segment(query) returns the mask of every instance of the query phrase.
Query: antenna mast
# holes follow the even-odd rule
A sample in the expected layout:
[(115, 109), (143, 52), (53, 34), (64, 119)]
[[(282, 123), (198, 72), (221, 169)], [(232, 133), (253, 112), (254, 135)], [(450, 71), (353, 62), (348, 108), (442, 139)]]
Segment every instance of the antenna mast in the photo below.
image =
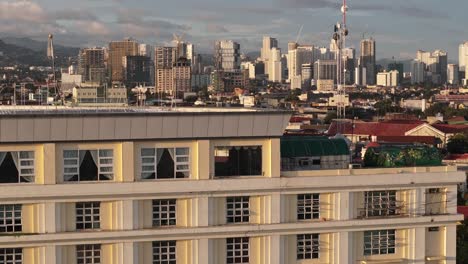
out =
[[(336, 42), (337, 48), (336, 61), (337, 59), (337, 93), (338, 97), (337, 104), (337, 118), (340, 120), (346, 118), (346, 102), (345, 104), (346, 92), (345, 88), (346, 82), (346, 63), (343, 58), (344, 58), (344, 53), (346, 46), (346, 37), (348, 36), (347, 21), (347, 14), (348, 8), (346, 0), (344, 0), (341, 8), (342, 16), (342, 22), (338, 22), (335, 26), (335, 30), (333, 38)], [(338, 133), (342, 132), (339, 126)]]

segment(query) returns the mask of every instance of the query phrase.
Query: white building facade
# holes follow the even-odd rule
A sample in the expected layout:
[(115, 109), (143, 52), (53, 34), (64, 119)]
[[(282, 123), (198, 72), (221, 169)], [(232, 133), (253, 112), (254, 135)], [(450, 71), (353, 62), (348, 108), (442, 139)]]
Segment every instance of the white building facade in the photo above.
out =
[[(465, 181), (465, 175), (452, 167), (422, 167), (379, 169), (331, 169), (296, 171), (281, 171), (280, 139), (292, 113), (276, 111), (208, 109), (148, 110), (111, 109), (103, 112), (92, 109), (19, 110), (10, 108), (0, 116), (0, 209), (0, 252), (0, 259), (11, 259), (11, 263), (58, 264), (93, 263), (116, 264), (147, 264), (156, 263), (201, 264), (244, 263), (254, 264), (357, 263), (437, 263), (456, 264), (456, 224), (463, 218), (456, 213), (457, 183)], [(240, 162), (239, 158), (248, 158), (249, 162)]]

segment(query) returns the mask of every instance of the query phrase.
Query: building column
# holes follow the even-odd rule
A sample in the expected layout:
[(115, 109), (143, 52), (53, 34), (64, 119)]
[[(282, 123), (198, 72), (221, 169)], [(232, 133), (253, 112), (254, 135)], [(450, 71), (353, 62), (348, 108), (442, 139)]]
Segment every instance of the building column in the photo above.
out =
[(40, 259), (39, 263), (44, 264), (61, 264), (60, 260), (62, 259), (62, 253), (60, 249), (56, 246), (46, 246), (40, 250), (41, 254), (44, 254), (42, 258)]
[(450, 225), (445, 227), (445, 250), (446, 264), (456, 264), (456, 225)]
[[(123, 142), (121, 145), (121, 158), (122, 156), (121, 164), (116, 163), (117, 167), (116, 176), (116, 181), (127, 182), (133, 182), (136, 180), (135, 169), (134, 143), (132, 142)], [(130, 162), (124, 162), (126, 161), (132, 161)]]
[(336, 207), (335, 208), (335, 213), (336, 213), (334, 218), (337, 220), (348, 220), (353, 218), (354, 214), (354, 205), (353, 194), (350, 192), (339, 192), (334, 195)]
[(214, 172), (211, 171), (211, 165), (210, 161), (212, 160), (212, 156), (210, 153), (210, 140), (197, 140), (197, 146), (195, 150), (194, 149), (195, 154), (192, 162), (193, 166), (192, 170), (194, 174), (192, 176), (194, 179), (205, 180), (212, 178), (211, 175), (212, 173), (214, 177)]
[(124, 200), (120, 202), (121, 206), (120, 211), (122, 212), (118, 215), (123, 218), (122, 219), (122, 227), (121, 225), (122, 230), (133, 230), (138, 228), (138, 219), (137, 219), (139, 215), (138, 210), (138, 201), (128, 200)]
[(329, 262), (335, 264), (348, 263), (354, 263), (353, 256), (353, 246), (354, 242), (352, 239), (352, 232), (339, 232), (333, 234), (333, 244), (332, 251), (330, 257), (334, 260)]
[(419, 227), (417, 228), (409, 229), (408, 232), (408, 238), (407, 245), (409, 263), (414, 264), (422, 264), (426, 263), (425, 256), (426, 258), (425, 249), (425, 236), (426, 228), (424, 227)]
[(264, 169), (263, 170), (265, 174), (264, 176), (267, 177), (275, 178), (280, 177), (281, 171), (281, 165), (280, 150), (280, 139), (278, 138), (273, 138), (269, 140), (268, 141), (267, 146), (265, 150), (264, 149), (264, 154), (266, 151), (266, 154), (263, 160)]
[(193, 251), (196, 256), (196, 259), (195, 259), (193, 264), (218, 264), (216, 263), (215, 262), (215, 252), (213, 252), (212, 241), (209, 240), (211, 239), (199, 239), (198, 241), (194, 241), (193, 245), (194, 244), (196, 244), (196, 248), (195, 246)]
[(122, 248), (121, 246), (122, 252), (122, 256), (123, 264), (136, 264), (141, 263), (139, 260), (138, 247), (137, 243), (129, 242), (125, 242), (127, 243), (122, 243)]
[(194, 219), (192, 226), (202, 227), (206, 227), (209, 226), (209, 216), (211, 212), (212, 214), (212, 208), (210, 208), (209, 197), (200, 197), (192, 199), (192, 208), (196, 208), (196, 210), (192, 210), (192, 219)]
[(283, 250), (285, 249), (285, 245), (284, 240), (280, 235), (273, 235), (269, 237), (270, 242), (269, 255), (270, 256), (266, 256), (266, 259), (270, 259), (269, 264), (280, 264), (284, 263), (284, 255)]
[(41, 184), (56, 184), (57, 182), (56, 171), (56, 148), (55, 144), (44, 144), (43, 147), (43, 153), (42, 158), (43, 160), (38, 159), (36, 162), (40, 162), (39, 168), (40, 166), (41, 168), (39, 174), (38, 172), (39, 177), (36, 181), (36, 183)]
[(270, 213), (271, 217), (270, 222), (272, 224), (278, 224), (282, 222), (283, 222), (283, 218), (285, 218), (285, 213), (284, 207), (282, 204), (281, 194), (279, 193), (272, 193), (271, 196)]
[(39, 230), (44, 232), (45, 233), (56, 233), (61, 230), (61, 223), (62, 223), (60, 218), (61, 216), (60, 209), (55, 202), (47, 202), (42, 205), (42, 211), (43, 215), (42, 219), (44, 220), (43, 225), (43, 230)]

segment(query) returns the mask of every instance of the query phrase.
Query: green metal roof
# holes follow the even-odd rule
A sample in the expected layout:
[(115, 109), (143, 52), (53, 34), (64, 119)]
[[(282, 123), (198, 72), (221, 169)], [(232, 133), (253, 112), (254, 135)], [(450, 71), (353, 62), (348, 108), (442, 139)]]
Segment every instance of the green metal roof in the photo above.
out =
[(284, 158), (305, 157), (318, 156), (326, 156), (349, 155), (350, 151), (346, 142), (344, 139), (331, 139), (324, 137), (316, 137), (294, 136), (281, 137), (281, 157)]

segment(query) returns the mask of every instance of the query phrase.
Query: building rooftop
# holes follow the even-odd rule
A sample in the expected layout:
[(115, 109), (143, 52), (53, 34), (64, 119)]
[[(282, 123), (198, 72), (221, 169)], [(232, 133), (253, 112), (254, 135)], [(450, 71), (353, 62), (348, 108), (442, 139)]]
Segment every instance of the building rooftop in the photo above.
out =
[(420, 121), (406, 120), (400, 121), (376, 122), (351, 122), (341, 123), (341, 127), (339, 132), (338, 123), (333, 121), (328, 131), (328, 135), (334, 135), (338, 133), (349, 135), (353, 134), (356, 135), (384, 136), (405, 136), (405, 132), (415, 128), (424, 123), (425, 122)]
[(58, 106), (0, 106), (0, 116), (19, 115), (95, 115), (116, 114), (120, 115), (131, 114), (143, 114), (145, 115), (179, 113), (257, 113), (289, 113), (288, 111), (271, 109), (243, 108), (244, 107), (232, 108), (205, 107), (201, 108), (197, 107), (109, 107), (105, 106), (99, 107), (80, 107)]

